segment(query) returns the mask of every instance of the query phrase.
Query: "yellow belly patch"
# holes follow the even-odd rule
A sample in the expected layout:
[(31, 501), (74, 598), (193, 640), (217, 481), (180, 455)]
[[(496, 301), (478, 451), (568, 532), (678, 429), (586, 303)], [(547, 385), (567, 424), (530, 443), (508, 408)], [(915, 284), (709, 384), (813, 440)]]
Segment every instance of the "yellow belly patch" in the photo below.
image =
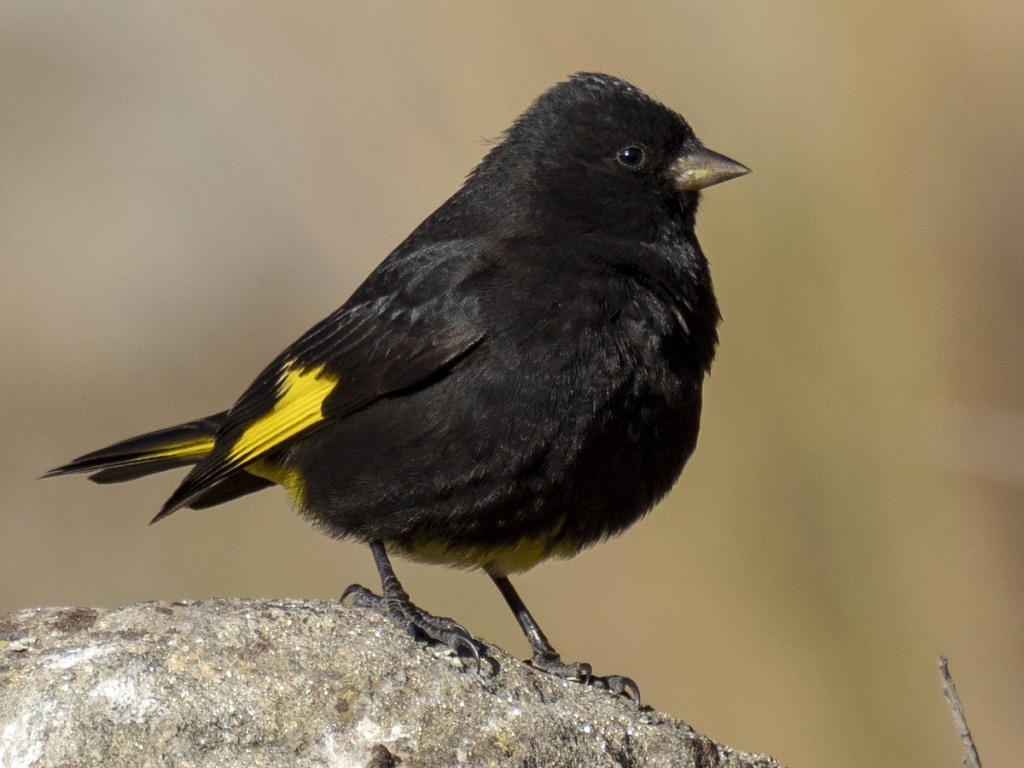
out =
[(254, 475), (268, 480), (284, 487), (288, 492), (292, 500), (298, 507), (304, 508), (305, 488), (303, 479), (299, 470), (291, 467), (285, 467), (268, 461), (264, 459), (258, 459), (246, 465), (245, 470)]
[(441, 542), (418, 542), (410, 547), (389, 542), (389, 546), (409, 558), (421, 562), (465, 568), (480, 568), (493, 575), (507, 575), (526, 571), (541, 561), (552, 557), (564, 559), (575, 555), (585, 546), (573, 541), (563, 541), (553, 542), (550, 536), (539, 536), (522, 539), (514, 544), (498, 546), (455, 546)]

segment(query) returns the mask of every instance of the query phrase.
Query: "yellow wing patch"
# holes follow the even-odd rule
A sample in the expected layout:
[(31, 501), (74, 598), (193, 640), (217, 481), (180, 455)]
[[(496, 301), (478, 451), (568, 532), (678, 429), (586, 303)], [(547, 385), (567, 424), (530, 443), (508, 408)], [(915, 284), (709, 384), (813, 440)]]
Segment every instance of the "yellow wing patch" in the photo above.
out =
[(301, 368), (289, 363), (284, 368), (278, 387), (277, 398), (272, 409), (252, 422), (235, 442), (228, 455), (228, 463), (235, 465), (243, 465), (277, 448), (290, 438), (309, 428), (323, 419), (322, 404), (338, 384), (338, 378), (324, 373), (324, 366)]
[(210, 435), (167, 445), (151, 450), (145, 451), (142, 459), (149, 460), (169, 458), (194, 459), (201, 459), (211, 452), (214, 445), (214, 437)]

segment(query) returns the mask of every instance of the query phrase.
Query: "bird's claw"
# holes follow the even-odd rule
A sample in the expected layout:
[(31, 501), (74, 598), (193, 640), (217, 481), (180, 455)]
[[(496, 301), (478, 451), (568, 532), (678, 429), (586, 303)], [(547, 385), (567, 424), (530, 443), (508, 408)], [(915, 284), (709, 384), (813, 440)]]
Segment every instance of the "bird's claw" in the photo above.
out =
[(450, 618), (435, 616), (421, 609), (410, 601), (406, 595), (402, 594), (380, 596), (358, 584), (352, 584), (342, 594), (341, 601), (351, 597), (351, 605), (377, 610), (415, 637), (444, 645), (459, 655), (464, 654), (473, 658), (477, 673), (480, 674), (482, 670), (480, 652), (476, 642), (466, 629)]
[(601, 677), (591, 677), (589, 683), (595, 687), (610, 691), (614, 695), (625, 695), (639, 705), (641, 701), (639, 689), (635, 681), (628, 677), (617, 675), (609, 675)]
[(529, 663), (533, 666), (550, 674), (608, 691), (614, 695), (625, 695), (639, 705), (641, 701), (639, 689), (636, 683), (630, 678), (618, 675), (600, 676), (593, 676), (591, 664), (583, 662), (565, 663), (557, 653), (537, 653)]

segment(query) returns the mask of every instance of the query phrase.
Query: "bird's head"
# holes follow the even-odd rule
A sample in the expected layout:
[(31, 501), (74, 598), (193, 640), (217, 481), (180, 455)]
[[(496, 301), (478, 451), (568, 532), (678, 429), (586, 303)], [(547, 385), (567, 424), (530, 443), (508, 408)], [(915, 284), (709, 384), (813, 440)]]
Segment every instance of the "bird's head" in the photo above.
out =
[(746, 166), (705, 148), (683, 117), (621, 79), (602, 74), (579, 73), (547, 90), (520, 116), (474, 174), (474, 178), (492, 178), (514, 203), (504, 212), (524, 229), (539, 226), (560, 228), (572, 233), (596, 231), (655, 239), (665, 225), (691, 224), (701, 189), (750, 172)]

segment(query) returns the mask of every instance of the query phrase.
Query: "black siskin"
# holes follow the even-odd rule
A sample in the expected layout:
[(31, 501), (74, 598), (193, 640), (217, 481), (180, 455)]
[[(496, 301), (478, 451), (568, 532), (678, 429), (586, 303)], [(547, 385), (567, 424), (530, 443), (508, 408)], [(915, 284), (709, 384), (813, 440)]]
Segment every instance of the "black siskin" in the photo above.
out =
[[(582, 72), (542, 94), (472, 172), (464, 185), (390, 254), (343, 306), (285, 349), (228, 411), (122, 442), (55, 469), (49, 475), (91, 471), (94, 482), (118, 482), (184, 465), (195, 465), (154, 520), (184, 507), (203, 509), (279, 483), (287, 489), (303, 514), (330, 535), (369, 543), (382, 580), (382, 599), (357, 585), (348, 588), (357, 603), (377, 605), (408, 630), (480, 657), (471, 636), (451, 619), (432, 616), (413, 605), (393, 573), (387, 550), (419, 560), (484, 570), (500, 589), (532, 646), (534, 666), (573, 679), (592, 680), (589, 664), (562, 662), (507, 579), (548, 557), (568, 557), (629, 527), (673, 486), (697, 441), (703, 380), (715, 353), (719, 315), (707, 263), (693, 231), (700, 189), (748, 173), (747, 167), (705, 148), (682, 117), (619, 78)], [(640, 696), (631, 679), (614, 676), (598, 679), (615, 691)]]

